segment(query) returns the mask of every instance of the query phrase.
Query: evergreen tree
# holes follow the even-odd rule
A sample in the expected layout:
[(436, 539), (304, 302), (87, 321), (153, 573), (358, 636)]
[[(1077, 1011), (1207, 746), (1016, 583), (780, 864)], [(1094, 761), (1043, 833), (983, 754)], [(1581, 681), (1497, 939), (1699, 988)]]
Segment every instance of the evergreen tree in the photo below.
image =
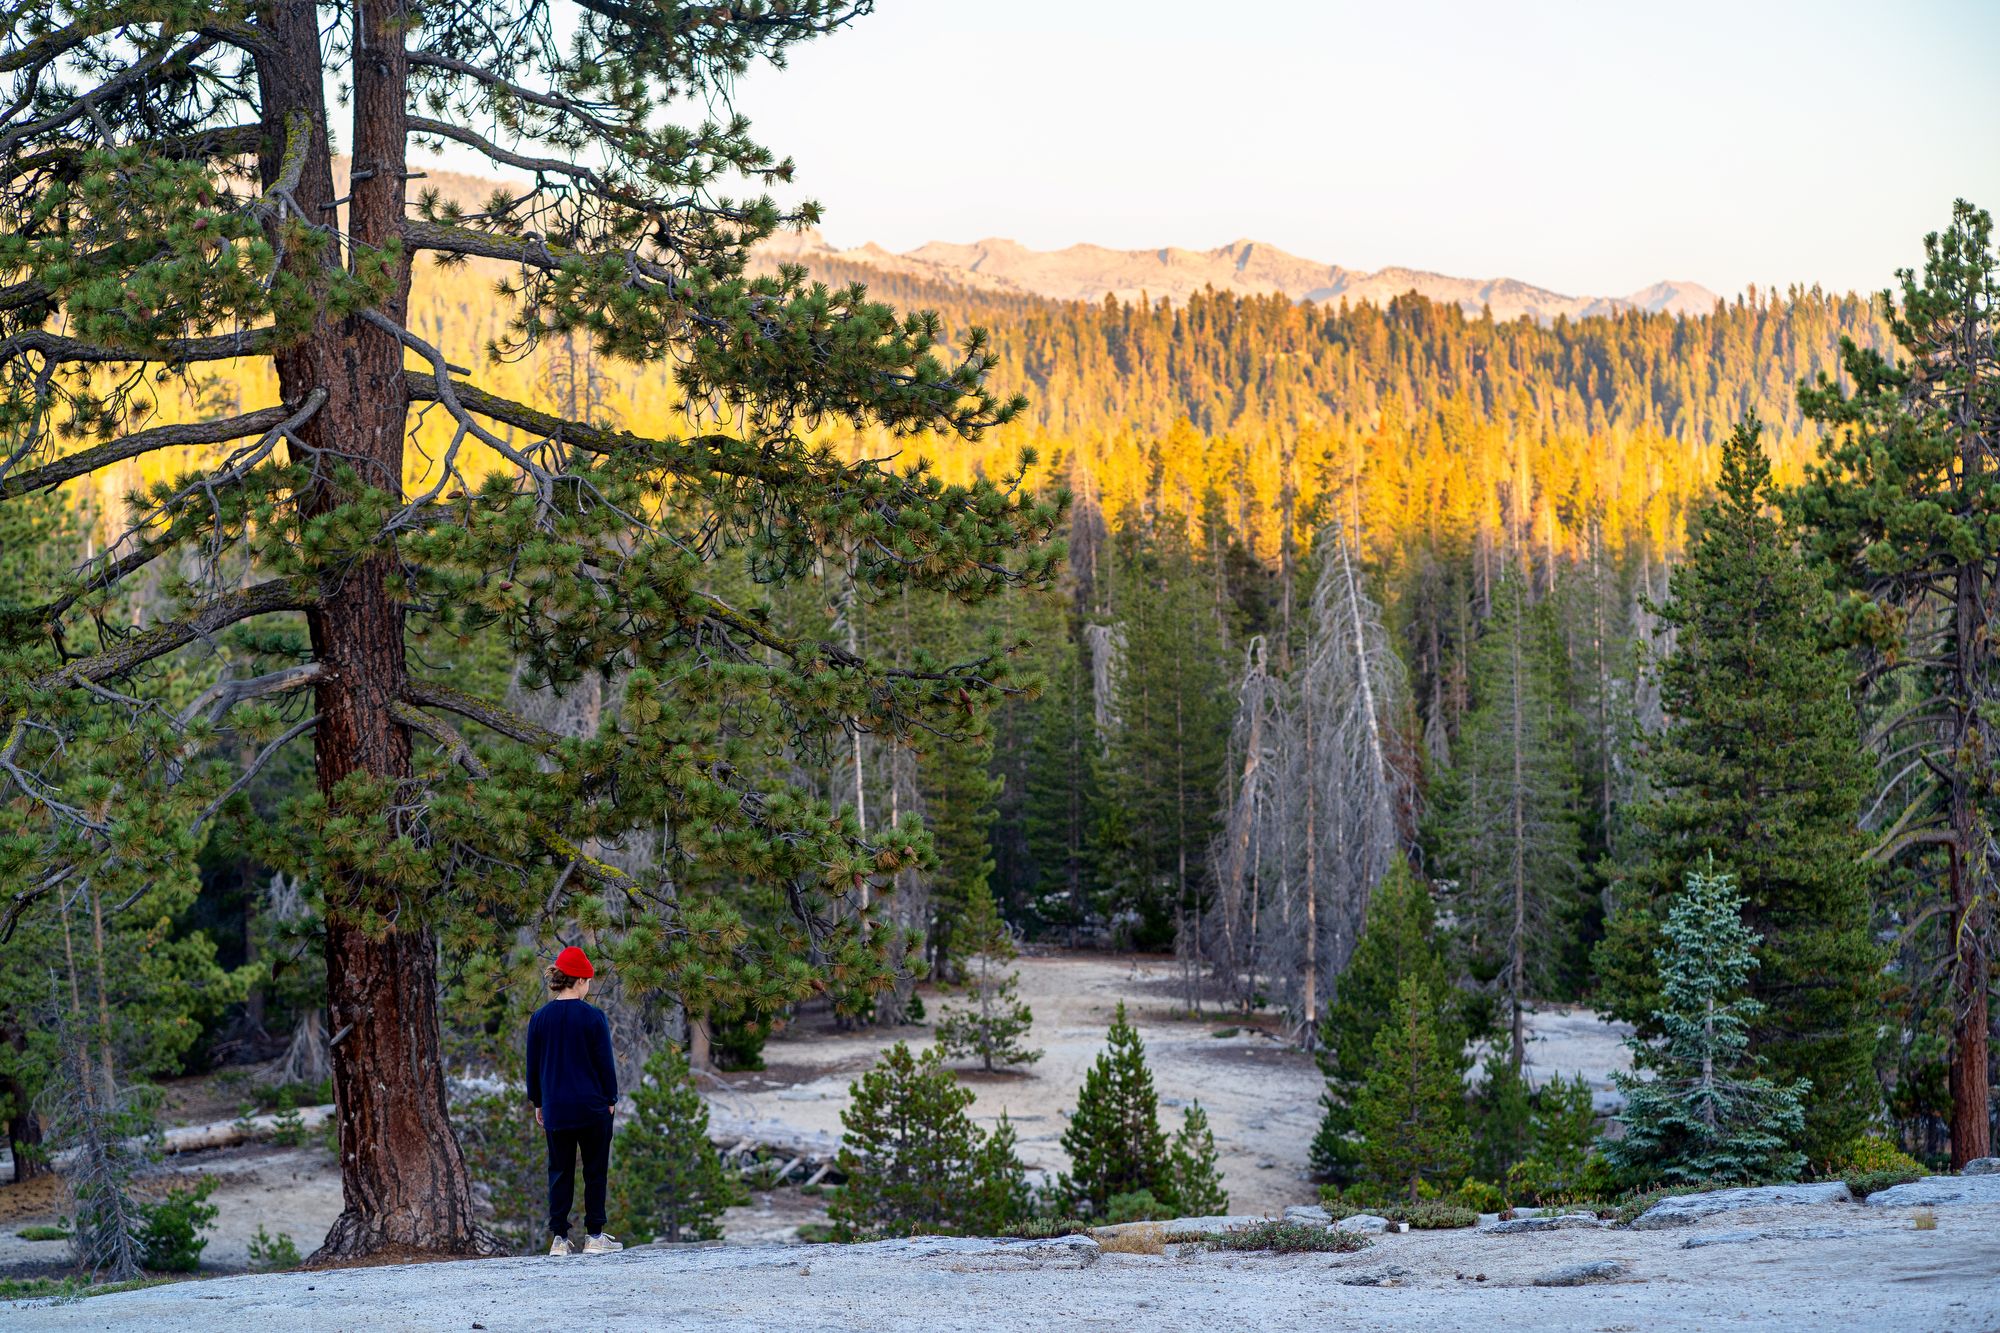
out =
[(926, 749), (919, 763), (919, 784), (924, 803), (925, 823), (937, 852), (938, 868), (928, 876), (930, 907), (929, 950), (932, 975), (942, 980), (956, 980), (961, 969), (960, 926), (977, 902), (992, 906), (990, 881), (994, 866), (989, 834), (994, 823), (1000, 784), (987, 770), (994, 751), (991, 732), (983, 729), (944, 740)]
[(1593, 1097), (1588, 1084), (1580, 1074), (1568, 1079), (1558, 1077), (1545, 1084), (1533, 1098), (1532, 1129), (1533, 1151), (1503, 1177), (1535, 1199), (1545, 1199), (1581, 1192), (1587, 1162), (1598, 1140)]
[(965, 1114), (975, 1095), (958, 1084), (935, 1048), (916, 1058), (900, 1041), (851, 1087), (851, 1105), (841, 1113), (845, 1130), (836, 1165), (847, 1180), (829, 1206), (829, 1218), (844, 1240), (873, 1235), (943, 1234), (988, 1235), (1024, 1215), (1030, 1204), (1025, 1172), (1015, 1152), (1015, 1133), (1004, 1117), (991, 1134), (980, 1131)]
[[(1441, 1002), (1453, 995), (1435, 939), (1434, 908), (1428, 886), (1399, 861), (1375, 889), (1359, 941), (1323, 1020), (1316, 1056), (1327, 1083), (1322, 1099), (1323, 1117), (1310, 1152), (1314, 1172), (1343, 1185), (1354, 1179), (1360, 1163), (1354, 1107), (1374, 1060), (1374, 1045), (1406, 977), (1416, 979), (1428, 995)], [(1454, 1035), (1462, 1030), (1453, 1022)]]
[(1770, 470), (1754, 419), (1744, 422), (1724, 446), (1716, 498), (1695, 514), (1686, 561), (1672, 575), (1672, 597), (1657, 613), (1674, 644), (1660, 674), (1668, 726), (1641, 751), (1647, 797), (1628, 809), (1628, 842), (1618, 870), (1617, 908), (1596, 954), (1603, 1007), (1652, 1035), (1660, 982), (1653, 963), (1667, 901), (1709, 849), (1726, 853), (1746, 904), (1744, 918), (1761, 943), (1749, 993), (1764, 1007), (1748, 1029), (1750, 1048), (1779, 1083), (1809, 1077), (1806, 1147), (1822, 1161), (1872, 1123), (1881, 1104), (1873, 1067), (1882, 957), (1870, 934), (1868, 839), (1857, 827), (1873, 778), (1848, 693), (1848, 665), (1822, 638), (1831, 602), (1772, 514)]
[(644, 1079), (632, 1093), (634, 1112), (620, 1127), (613, 1142), (616, 1165), (610, 1202), (618, 1233), (630, 1244), (645, 1244), (655, 1239), (673, 1242), (721, 1239), (721, 1215), (729, 1207), (748, 1201), (748, 1193), (735, 1173), (725, 1169), (709, 1137), (709, 1110), (693, 1081), (687, 1060), (677, 1047), (662, 1046), (646, 1061)]
[(1361, 1136), (1361, 1160), (1367, 1178), (1384, 1187), (1406, 1191), (1410, 1202), (1418, 1201), (1421, 1181), (1456, 1182), (1463, 1174), (1470, 1147), (1464, 1125), (1463, 1064), (1450, 1015), (1418, 977), (1406, 976), (1399, 983), (1397, 995), (1372, 1046), (1372, 1062), (1355, 1102), (1355, 1120)]
[(1472, 1097), (1470, 1106), (1473, 1141), (1473, 1169), (1482, 1179), (1496, 1183), (1506, 1181), (1517, 1165), (1532, 1155), (1536, 1141), (1535, 1109), (1526, 1080), (1509, 1059), (1497, 1052), (1488, 1056), (1484, 1066), (1484, 1079)]
[(967, 982), (972, 992), (968, 1008), (945, 1006), (936, 1025), (937, 1044), (948, 1056), (977, 1058), (989, 1073), (997, 1066), (1030, 1065), (1041, 1058), (1042, 1051), (1026, 1047), (1025, 1040), (1034, 1020), (1030, 1009), (1017, 995), (1018, 975), (1006, 966), (1016, 957), (1016, 946), (989, 893), (982, 887), (957, 925), (956, 952), (966, 960)]
[(1573, 724), (1562, 685), (1565, 664), (1548, 605), (1530, 605), (1523, 581), (1509, 573), (1495, 587), (1493, 614), (1471, 654), (1471, 684), (1474, 706), (1463, 721), (1451, 768), (1440, 785), (1428, 833), (1475, 966), (1503, 995), (1510, 1032), (1510, 1059), (1518, 1069), (1524, 1058), (1526, 1002), (1549, 980), (1580, 902), (1579, 794), (1572, 760)]
[[(1837, 638), (1864, 651), (1863, 684), (1883, 765), (1886, 834), (1870, 854), (1893, 864), (1925, 889), (1912, 915), (1936, 919), (1924, 942), (1950, 960), (1936, 1007), (1950, 1013), (1950, 1153), (1954, 1167), (1991, 1152), (1990, 1009), (1996, 895), (2000, 896), (1993, 828), (1993, 794), (2000, 780), (2000, 675), (1992, 651), (1993, 588), (2000, 579), (2000, 471), (1992, 454), (2000, 423), (2000, 319), (1995, 316), (2000, 277), (1989, 214), (1960, 200), (1945, 231), (1927, 237), (1923, 272), (1900, 272), (1901, 292), (1882, 296), (1882, 311), (1905, 358), (1896, 363), (1843, 337), (1842, 377), (1800, 387), (1800, 405), (1827, 428), (1818, 463), (1787, 503), (1808, 550), (1845, 595), (1834, 617)], [(1910, 977), (1919, 998), (1934, 993), (1928, 965)], [(1908, 1014), (1904, 1027), (1922, 1029), (1928, 1015)]]
[(1071, 1170), (1060, 1178), (1059, 1190), (1073, 1208), (1101, 1216), (1113, 1196), (1148, 1191), (1169, 1207), (1168, 1148), (1158, 1124), (1158, 1100), (1141, 1039), (1127, 1020), (1124, 1004), (1119, 1002), (1109, 1029), (1106, 1048), (1086, 1073), (1076, 1106), (1060, 1139), (1071, 1160)]
[(1629, 1040), (1636, 1068), (1654, 1075), (1621, 1074), (1614, 1076), (1628, 1103), (1620, 1118), (1626, 1134), (1606, 1147), (1612, 1164), (1643, 1178), (1676, 1181), (1759, 1181), (1796, 1179), (1806, 1159), (1797, 1147), (1804, 1134), (1805, 1079), (1782, 1086), (1756, 1072), (1757, 1061), (1749, 1052), (1748, 1030), (1763, 1008), (1745, 993), (1749, 974), (1757, 965), (1753, 934), (1740, 917), (1743, 903), (1730, 874), (1716, 870), (1712, 863), (1688, 873), (1686, 888), (1670, 907), (1657, 957), (1663, 1007), (1654, 1015), (1664, 1037), (1656, 1044), (1636, 1035)]
[[(868, 832), (801, 789), (792, 762), (859, 728), (893, 743), (970, 728), (1011, 679), (1006, 660), (940, 661), (907, 673), (774, 620), (765, 591), (835, 563), (868, 589), (926, 588), (970, 602), (1050, 576), (1060, 509), (1003, 462), (966, 485), (807, 441), (822, 421), (883, 433), (976, 436), (1017, 412), (984, 387), (992, 352), (982, 333), (943, 353), (935, 317), (899, 317), (854, 286), (809, 284), (801, 267), (753, 277), (751, 247), (818, 211), (714, 192), (732, 178), (756, 192), (792, 178), (736, 114), (676, 127), (662, 109), (711, 107), (741, 75), (867, 10), (851, 0), (578, 7), (359, 0), (332, 41), (315, 6), (283, 0), (242, 16), (85, 1), (22, 15), (3, 40), (9, 103), (34, 110), (6, 136), (0, 327), (0, 504), (133, 463), (154, 469), (116, 538), (0, 638), (0, 776), (27, 825), (0, 843), (0, 879), (17, 885), (7, 922), (87, 882), (111, 903), (192, 875), (215, 813), (294, 743), (311, 746), (317, 787), (269, 830), (259, 855), (309, 886), (322, 921), (345, 1208), (319, 1253), (329, 1261), (395, 1248), (462, 1254), (480, 1247), (465, 1167), (448, 1119), (436, 1000), (439, 951), (481, 951), (553, 916), (599, 923), (613, 901), (657, 927), (625, 931), (615, 964), (629, 982), (680, 997), (694, 1013), (738, 997), (767, 1012), (838, 983), (855, 996), (891, 982), (901, 944), (844, 903), (928, 857), (913, 825)], [(662, 405), (642, 434), (551, 415), (514, 396), (505, 366), (573, 336), (651, 379)], [(411, 643), (496, 635), (532, 686), (620, 675), (621, 705), (594, 736), (568, 739), (469, 689)], [(532, 156), (535, 184), (470, 207), (410, 181), (410, 138), (450, 140), (510, 171)], [(504, 265), (498, 319), (431, 324), (411, 302), (420, 256)], [(156, 387), (226, 361), (262, 403), (249, 411), (167, 413)], [(759, 935), (688, 866), (722, 867), (778, 896), (782, 913)], [(624, 872), (591, 850), (663, 827), (676, 839), (673, 863)], [(134, 624), (97, 638), (104, 596), (152, 576), (163, 588)], [(198, 669), (215, 682), (191, 711), (152, 697), (162, 675)], [(47, 667), (22, 646), (51, 641), (79, 651)], [(463, 338), (496, 330), (482, 374)], [(360, 164), (337, 189), (334, 144)]]
[(1032, 919), (1050, 926), (1075, 930), (1087, 920), (1095, 887), (1091, 837), (1096, 802), (1096, 738), (1092, 713), (1089, 672), (1080, 646), (1066, 640), (1058, 646), (1043, 695), (1033, 705), (1034, 726), (1025, 778), (1024, 811), (1029, 857), (1035, 871)]
[(1185, 1111), (1182, 1127), (1175, 1135), (1169, 1148), (1162, 1200), (1182, 1216), (1211, 1216), (1226, 1215), (1230, 1199), (1222, 1183), (1217, 1150), (1206, 1113), (1197, 1100)]
[(1161, 947), (1192, 926), (1207, 900), (1206, 853), (1215, 825), (1214, 793), (1219, 787), (1228, 727), (1224, 660), (1216, 622), (1206, 598), (1207, 589), (1177, 524), (1152, 533), (1142, 559), (1123, 573), (1118, 608), (1124, 643), (1116, 674), (1117, 721), (1103, 754), (1101, 776), (1104, 805), (1098, 851), (1110, 916), (1126, 913), (1138, 947)]

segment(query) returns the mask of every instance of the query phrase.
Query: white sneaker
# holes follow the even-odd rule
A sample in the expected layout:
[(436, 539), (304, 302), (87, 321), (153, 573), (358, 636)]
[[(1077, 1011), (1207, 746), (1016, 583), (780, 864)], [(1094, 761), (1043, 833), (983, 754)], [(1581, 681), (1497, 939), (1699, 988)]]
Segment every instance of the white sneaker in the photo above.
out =
[(588, 1236), (583, 1247), (582, 1254), (592, 1254), (607, 1253), (622, 1250), (623, 1246), (616, 1238), (604, 1233), (595, 1233)]
[(576, 1252), (566, 1236), (558, 1236), (553, 1239), (549, 1253), (551, 1257), (571, 1256)]

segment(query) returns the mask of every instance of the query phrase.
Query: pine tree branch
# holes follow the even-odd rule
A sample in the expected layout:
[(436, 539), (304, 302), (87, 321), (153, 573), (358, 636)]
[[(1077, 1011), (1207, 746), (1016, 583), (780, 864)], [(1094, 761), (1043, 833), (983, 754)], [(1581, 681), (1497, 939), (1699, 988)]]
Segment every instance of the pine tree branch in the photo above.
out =
[(112, 679), (154, 659), (243, 620), (267, 613), (305, 610), (317, 604), (318, 596), (301, 579), (277, 578), (220, 597), (185, 616), (150, 627), (104, 651), (71, 662), (28, 683), (29, 693), (42, 694)]
[[(538, 237), (520, 236), (423, 219), (407, 219), (400, 230), (405, 242), (411, 249), (501, 260), (528, 268), (552, 272), (560, 271), (566, 259), (593, 261), (602, 256)], [(666, 286), (670, 293), (678, 286), (679, 279), (665, 266), (625, 250), (618, 253), (632, 273)]]
[(557, 733), (541, 727), (511, 711), (449, 686), (435, 682), (410, 679), (404, 687), (404, 698), (411, 703), (444, 710), (478, 723), (497, 733), (541, 751), (553, 750), (564, 738)]
[(4, 365), (28, 353), (39, 353), (51, 361), (66, 363), (112, 364), (119, 363), (161, 363), (177, 365), (263, 355), (271, 350), (275, 332), (272, 328), (261, 328), (194, 338), (166, 340), (146, 349), (86, 343), (41, 329), (29, 329), (0, 341), (0, 365)]
[[(450, 393), (465, 411), (521, 429), (543, 439), (558, 439), (585, 452), (607, 456), (642, 452), (676, 475), (698, 479), (715, 473), (789, 488), (805, 480), (795, 469), (728, 455), (725, 451), (744, 448), (744, 442), (732, 436), (716, 434), (696, 436), (680, 441), (649, 438), (564, 419), (492, 393), (459, 379), (448, 380)], [(442, 402), (444, 390), (437, 376), (407, 369), (405, 375), (411, 401)]]
[[(594, 192), (604, 193), (606, 188), (601, 175), (594, 169), (579, 163), (562, 159), (535, 157), (505, 148), (471, 129), (441, 121), (412, 115), (406, 118), (407, 132), (449, 140), (472, 148), (493, 162), (540, 175), (566, 176), (587, 183)], [(411, 233), (406, 222), (404, 233), (406, 241), (410, 239)]]
[(169, 64), (185, 65), (211, 50), (223, 41), (219, 37), (202, 34), (184, 46), (165, 48), (130, 65), (58, 111), (0, 136), (0, 159), (11, 158), (20, 145), (34, 136), (62, 128), (84, 116), (99, 116), (103, 104), (147, 81), (158, 71)]
[(244, 680), (226, 678), (211, 686), (183, 709), (176, 722), (183, 729), (202, 716), (211, 725), (217, 724), (237, 704), (250, 699), (288, 692), (316, 683), (328, 674), (320, 662), (308, 662)]
[(179, 423), (147, 429), (79, 452), (17, 476), (0, 473), (0, 501), (32, 491), (50, 488), (114, 463), (166, 448), (216, 444), (286, 428), (296, 428), (325, 402), (326, 389), (317, 387), (305, 405), (296, 411), (282, 404), (235, 417), (207, 422)]

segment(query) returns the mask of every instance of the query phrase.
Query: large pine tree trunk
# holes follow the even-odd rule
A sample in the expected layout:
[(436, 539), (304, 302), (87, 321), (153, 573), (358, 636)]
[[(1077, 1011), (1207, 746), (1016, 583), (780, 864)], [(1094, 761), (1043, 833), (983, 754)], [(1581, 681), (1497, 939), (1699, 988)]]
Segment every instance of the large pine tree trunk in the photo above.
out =
[[(1989, 964), (1984, 949), (1982, 889), (1989, 880), (1981, 814), (1970, 775), (1960, 775), (1952, 785), (1949, 877), (1951, 901), (1953, 1049), (1948, 1079), (1952, 1105), (1951, 1160), (1954, 1170), (1990, 1153), (1988, 1011)], [(1988, 695), (1984, 666), (1987, 624), (1982, 603), (1983, 564), (1965, 563), (1957, 569), (1953, 640), (1959, 674), (1954, 751), (1957, 756), (1979, 755), (1979, 762), (1994, 762), (1983, 748), (1984, 737), (1978, 710)], [(1978, 457), (1965, 448), (1960, 449), (1967, 478), (1981, 471)]]
[(1975, 873), (1966, 867), (1966, 847), (1975, 845), (1971, 801), (1961, 796), (1954, 800), (1954, 826), (1962, 841), (1951, 849), (1952, 934), (1955, 942), (1952, 973), (1953, 1050), (1948, 1079), (1952, 1107), (1950, 1133), (1952, 1169), (1961, 1170), (1968, 1161), (1990, 1155), (1989, 1012), (1987, 1000), (1989, 970), (1976, 917), (1980, 907), (1974, 889)]
[[(468, 1254), (479, 1246), (463, 1159), (448, 1122), (436, 1007), (436, 945), (430, 930), (419, 927), (363, 928), (367, 915), (398, 918), (391, 889), (358, 875), (326, 886), (328, 1003), (345, 1209), (313, 1261), (350, 1258), (392, 1248)], [(337, 806), (342, 783), (358, 775), (395, 782), (411, 775), (409, 737), (390, 715), (406, 679), (402, 608), (387, 589), (390, 560), (378, 556), (331, 580), (307, 620), (316, 659), (327, 668), (316, 686), (316, 770), (320, 788)], [(402, 348), (393, 336), (361, 320), (323, 317), (306, 340), (276, 357), (280, 383), (288, 403), (324, 388), (327, 401), (303, 431), (316, 472), (307, 512), (323, 512), (345, 501), (331, 474), (336, 461), (355, 467), (366, 484), (400, 494), (407, 412)], [(394, 0), (363, 0), (358, 15), (366, 56), (355, 61), (353, 167), (347, 229), (356, 247), (378, 248), (400, 232), (405, 182), (405, 16)], [(287, 115), (301, 109), (314, 119), (308, 161), (295, 198), (308, 217), (332, 220), (334, 195), (314, 6), (301, 0), (277, 0), (269, 18), (282, 58), (261, 60), (266, 138), (260, 163), (266, 183), (276, 179)], [(381, 312), (400, 323), (407, 302), (409, 270), (406, 258)]]

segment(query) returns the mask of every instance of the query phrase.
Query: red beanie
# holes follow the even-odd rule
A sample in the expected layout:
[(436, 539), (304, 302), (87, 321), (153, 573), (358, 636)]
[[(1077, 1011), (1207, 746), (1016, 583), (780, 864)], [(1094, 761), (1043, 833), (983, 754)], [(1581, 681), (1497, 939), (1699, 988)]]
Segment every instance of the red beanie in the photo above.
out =
[(582, 949), (574, 946), (563, 948), (555, 960), (555, 967), (566, 975), (581, 979), (588, 979), (594, 977), (594, 967)]

